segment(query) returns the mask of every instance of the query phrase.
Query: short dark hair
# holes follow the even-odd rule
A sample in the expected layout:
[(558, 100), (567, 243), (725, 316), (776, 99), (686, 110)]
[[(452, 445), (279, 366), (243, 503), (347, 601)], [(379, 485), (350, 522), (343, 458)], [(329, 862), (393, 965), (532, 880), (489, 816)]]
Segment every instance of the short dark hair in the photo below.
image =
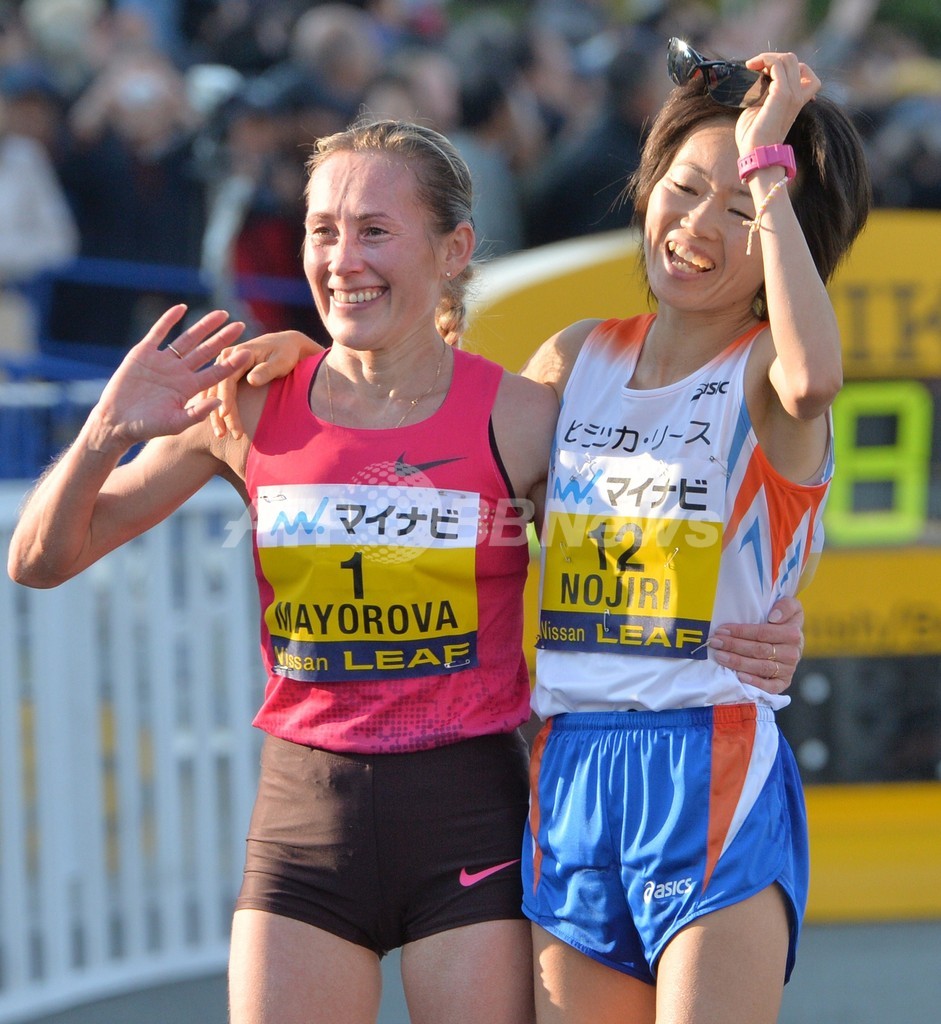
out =
[[(792, 203), (816, 267), (823, 282), (827, 283), (865, 224), (872, 204), (871, 182), (862, 141), (851, 119), (835, 102), (819, 94), (802, 108), (784, 141), (794, 148), (798, 174), (790, 189)], [(672, 90), (654, 121), (644, 142), (640, 162), (624, 190), (635, 206), (635, 221), (642, 225), (651, 193), (688, 137), (707, 122), (724, 121), (734, 125), (741, 111), (721, 106), (703, 91), (701, 81), (695, 79)], [(756, 298), (756, 312), (762, 317), (767, 314), (763, 287)]]

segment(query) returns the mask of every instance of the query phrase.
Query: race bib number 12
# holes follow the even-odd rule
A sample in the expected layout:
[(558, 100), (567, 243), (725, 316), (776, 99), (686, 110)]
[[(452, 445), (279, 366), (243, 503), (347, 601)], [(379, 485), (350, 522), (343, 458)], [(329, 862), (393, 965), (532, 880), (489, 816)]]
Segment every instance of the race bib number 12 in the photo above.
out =
[(543, 649), (704, 659), (715, 599), (722, 545), (721, 496), (724, 492), (712, 466), (700, 462), (666, 465), (646, 455), (630, 459), (595, 458), (591, 464), (591, 486), (570, 484), (566, 488), (554, 482), (564, 478), (565, 471), (554, 476), (544, 534), (545, 550), (538, 646)]

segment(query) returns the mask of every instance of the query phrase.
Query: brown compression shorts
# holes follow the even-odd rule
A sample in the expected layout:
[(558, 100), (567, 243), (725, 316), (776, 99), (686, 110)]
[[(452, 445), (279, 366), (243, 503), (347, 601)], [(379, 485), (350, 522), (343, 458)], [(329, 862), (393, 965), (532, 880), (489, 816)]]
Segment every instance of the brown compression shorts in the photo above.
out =
[(523, 737), (515, 733), (472, 739), (428, 751), (377, 755), (335, 754), (266, 736), (261, 759), (261, 779), (248, 837), (246, 867), (236, 909), (259, 909), (305, 922), (379, 953), (442, 931), (484, 921), (522, 918), (520, 860), (523, 828), (528, 809), (528, 751)]

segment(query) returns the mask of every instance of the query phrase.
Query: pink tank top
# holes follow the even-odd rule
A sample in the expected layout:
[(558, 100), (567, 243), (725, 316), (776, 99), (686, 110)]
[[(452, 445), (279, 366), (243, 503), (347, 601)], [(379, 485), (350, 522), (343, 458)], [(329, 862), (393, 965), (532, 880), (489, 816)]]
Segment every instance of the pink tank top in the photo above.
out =
[(443, 406), (426, 420), (396, 429), (368, 430), (338, 426), (315, 417), (308, 396), (323, 355), (303, 361), (290, 376), (271, 385), (248, 459), (246, 480), (255, 519), (254, 552), (261, 607), (261, 648), (268, 674), (264, 702), (254, 721), (259, 728), (291, 741), (340, 752), (395, 752), (427, 749), (475, 736), (512, 731), (529, 718), (529, 679), (522, 648), (523, 594), (529, 560), (525, 527), (517, 513), (491, 434), (490, 417), (503, 369), (479, 357), (455, 349), (453, 379)]

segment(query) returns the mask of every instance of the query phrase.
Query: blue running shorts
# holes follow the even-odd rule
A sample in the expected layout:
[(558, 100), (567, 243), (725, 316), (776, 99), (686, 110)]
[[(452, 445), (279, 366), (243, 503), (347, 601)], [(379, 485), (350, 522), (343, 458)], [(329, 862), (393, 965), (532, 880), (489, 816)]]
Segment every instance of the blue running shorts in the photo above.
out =
[(697, 917), (744, 900), (776, 882), (785, 894), (791, 926), (785, 978), (792, 972), (808, 885), (807, 815), (795, 760), (769, 709), (751, 703), (655, 712), (570, 713), (556, 716), (546, 724), (534, 742), (531, 760), (531, 807), (524, 840), (522, 909), (528, 918), (563, 941), (607, 966), (653, 984), (658, 958), (673, 936)]

